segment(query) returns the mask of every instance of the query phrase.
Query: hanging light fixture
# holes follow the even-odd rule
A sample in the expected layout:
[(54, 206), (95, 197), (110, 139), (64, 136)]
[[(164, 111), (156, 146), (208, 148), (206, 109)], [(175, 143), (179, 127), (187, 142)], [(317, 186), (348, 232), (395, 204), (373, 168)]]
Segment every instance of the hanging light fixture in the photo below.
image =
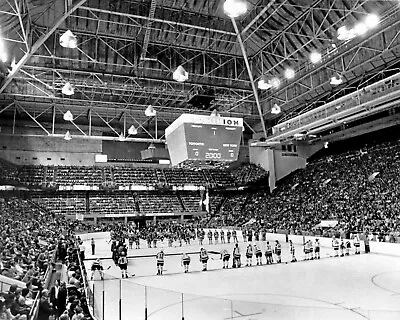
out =
[(68, 29), (65, 33), (60, 36), (59, 42), (62, 47), (67, 48), (73, 49), (77, 48), (77, 39), (75, 35), (69, 30)]
[(4, 42), (0, 37), (0, 61), (4, 63), (6, 63), (8, 59), (8, 57), (4, 43)]
[(182, 65), (179, 65), (175, 71), (173, 73), (173, 78), (174, 80), (179, 82), (183, 82), (187, 80), (188, 80), (188, 72), (184, 69)]
[(236, 18), (243, 15), (247, 12), (248, 8), (248, 6), (247, 1), (243, 0), (226, 0), (224, 3), (223, 7), (225, 14), (232, 18)]
[(63, 118), (65, 121), (73, 121), (73, 116), (70, 110), (68, 110), (68, 111), (64, 113)]
[(266, 76), (264, 75), (262, 75), (260, 79), (257, 84), (257, 85), (260, 90), (267, 90), (271, 88), (272, 86), (271, 81), (268, 81)]
[(380, 19), (378, 15), (376, 14), (368, 14), (366, 18), (365, 19), (365, 24), (369, 27), (367, 28), (371, 29), (375, 27), (380, 24)]
[(288, 68), (284, 71), (284, 75), (286, 79), (293, 79), (295, 77), (295, 73), (294, 69), (290, 68)]
[(74, 89), (70, 83), (68, 82), (66, 83), (65, 84), (62, 89), (62, 93), (65, 95), (70, 96), (74, 94)]
[(278, 89), (280, 86), (281, 82), (279, 78), (276, 77), (272, 79), (271, 80), (270, 82), (271, 84), (274, 89)]
[(122, 142), (126, 140), (125, 136), (124, 135), (122, 131), (118, 137), (118, 140)]
[(339, 74), (334, 75), (336, 76), (331, 77), (330, 82), (331, 85), (341, 85), (339, 84), (343, 83), (343, 77)]
[(315, 64), (321, 61), (322, 57), (321, 53), (317, 52), (318, 51), (313, 51), (310, 55), (310, 61), (314, 64)]
[(145, 115), (148, 117), (152, 117), (156, 115), (156, 111), (152, 105), (150, 105), (146, 108), (145, 113)]
[(128, 129), (128, 134), (131, 135), (137, 135), (138, 133), (138, 132), (137, 128), (133, 125)]
[(345, 26), (341, 26), (337, 31), (337, 39), (343, 41), (345, 41), (353, 39), (356, 35), (353, 29), (349, 29)]
[(219, 112), (215, 109), (214, 109), (211, 114), (210, 116), (215, 117), (220, 117), (220, 116)]
[(276, 104), (275, 103), (271, 109), (271, 114), (279, 114), (281, 113), (281, 109), (280, 106), (279, 106)]
[(67, 130), (66, 134), (65, 132), (64, 140), (68, 141), (72, 140), (72, 135), (71, 135), (69, 130)]
[(149, 150), (153, 150), (156, 149), (154, 143), (150, 143), (149, 147), (148, 148)]

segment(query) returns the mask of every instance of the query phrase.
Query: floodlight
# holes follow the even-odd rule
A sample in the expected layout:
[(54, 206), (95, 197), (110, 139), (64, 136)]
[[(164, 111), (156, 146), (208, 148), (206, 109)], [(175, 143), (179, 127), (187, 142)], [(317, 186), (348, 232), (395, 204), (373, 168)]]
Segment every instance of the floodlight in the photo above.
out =
[(69, 110), (63, 115), (63, 119), (66, 121), (73, 121), (73, 116), (70, 110)]
[(146, 108), (145, 113), (145, 115), (148, 117), (152, 117), (156, 115), (156, 111), (152, 105), (150, 105)]
[(286, 79), (293, 79), (295, 76), (295, 71), (291, 68), (287, 68), (284, 73)]
[(234, 18), (244, 15), (247, 11), (248, 10), (248, 6), (247, 1), (243, 0), (226, 0), (224, 3), (223, 7), (224, 11), (229, 17)]
[(70, 83), (69, 82), (65, 83), (65, 84), (62, 89), (62, 93), (65, 95), (66, 95), (70, 96), (74, 94), (74, 89)]
[(280, 106), (276, 105), (278, 104), (273, 104), (275, 105), (271, 108), (271, 114), (277, 114), (281, 113), (281, 110)]
[(315, 64), (321, 61), (322, 57), (322, 56), (319, 52), (315, 51), (310, 54), (310, 61), (314, 64)]
[(68, 130), (65, 135), (64, 138), (64, 140), (68, 141), (72, 140), (72, 137), (69, 130)]
[(60, 36), (59, 42), (62, 47), (66, 48), (70, 48), (72, 49), (77, 48), (77, 39), (75, 35), (69, 30), (68, 29), (65, 33)]
[(183, 82), (187, 80), (188, 80), (188, 72), (184, 69), (182, 65), (181, 65), (177, 67), (177, 68), (173, 73), (173, 79), (179, 82)]
[(134, 125), (132, 125), (128, 130), (128, 134), (131, 135), (136, 135), (138, 132), (137, 127), (136, 129)]

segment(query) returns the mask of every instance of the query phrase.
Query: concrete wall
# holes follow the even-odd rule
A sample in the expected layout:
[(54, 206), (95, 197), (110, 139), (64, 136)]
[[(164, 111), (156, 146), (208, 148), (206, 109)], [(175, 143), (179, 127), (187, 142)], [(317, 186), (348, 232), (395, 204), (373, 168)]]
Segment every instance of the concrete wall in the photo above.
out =
[(275, 166), (275, 177), (276, 181), (280, 180), (292, 172), (298, 169), (304, 169), (306, 165), (306, 158), (301, 157), (298, 153), (287, 152), (280, 150), (273, 150), (273, 159)]
[(31, 164), (36, 165), (40, 164), (47, 165), (77, 165), (90, 166), (95, 164), (95, 154), (102, 154), (102, 146), (101, 141), (78, 139), (67, 141), (62, 138), (48, 137), (35, 137), (7, 136), (0, 135), (0, 158), (4, 159), (18, 165), (26, 165)]
[(261, 147), (250, 147), (250, 162), (259, 165), (269, 172), (269, 182), (271, 191), (275, 188), (276, 182), (289, 174), (294, 171), (301, 168), (305, 168), (306, 164), (306, 158), (300, 157), (297, 153)]

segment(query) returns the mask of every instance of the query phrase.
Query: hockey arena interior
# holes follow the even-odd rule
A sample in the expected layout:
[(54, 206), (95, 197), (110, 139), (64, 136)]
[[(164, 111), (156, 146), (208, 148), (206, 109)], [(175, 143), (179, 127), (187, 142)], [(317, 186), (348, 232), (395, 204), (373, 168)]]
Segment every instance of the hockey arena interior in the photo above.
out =
[(400, 59), (400, 0), (0, 0), (0, 320), (257, 320), (356, 319), (389, 320), (400, 319)]

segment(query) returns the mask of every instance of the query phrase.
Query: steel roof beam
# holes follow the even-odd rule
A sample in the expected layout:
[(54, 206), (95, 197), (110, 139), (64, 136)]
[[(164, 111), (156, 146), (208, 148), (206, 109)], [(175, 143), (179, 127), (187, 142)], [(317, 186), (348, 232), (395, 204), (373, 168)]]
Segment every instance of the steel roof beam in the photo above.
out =
[(45, 42), (56, 30), (70, 15), (88, 0), (79, 0), (66, 11), (59, 17), (51, 28), (34, 43), (30, 49), (18, 62), (13, 70), (13, 72), (8, 75), (0, 88), (0, 94), (3, 92), (15, 77), (20, 70), (32, 56)]
[(136, 15), (132, 14), (118, 12), (101, 9), (82, 6), (80, 9), (112, 15), (122, 16), (131, 18), (136, 19), (140, 19), (149, 21), (162, 23), (174, 26), (179, 26), (210, 32), (220, 33), (234, 36), (237, 35), (233, 32), (228, 31), (219, 29), (204, 27), (196, 25), (188, 24), (174, 21), (156, 18), (151, 18), (147, 16)]

